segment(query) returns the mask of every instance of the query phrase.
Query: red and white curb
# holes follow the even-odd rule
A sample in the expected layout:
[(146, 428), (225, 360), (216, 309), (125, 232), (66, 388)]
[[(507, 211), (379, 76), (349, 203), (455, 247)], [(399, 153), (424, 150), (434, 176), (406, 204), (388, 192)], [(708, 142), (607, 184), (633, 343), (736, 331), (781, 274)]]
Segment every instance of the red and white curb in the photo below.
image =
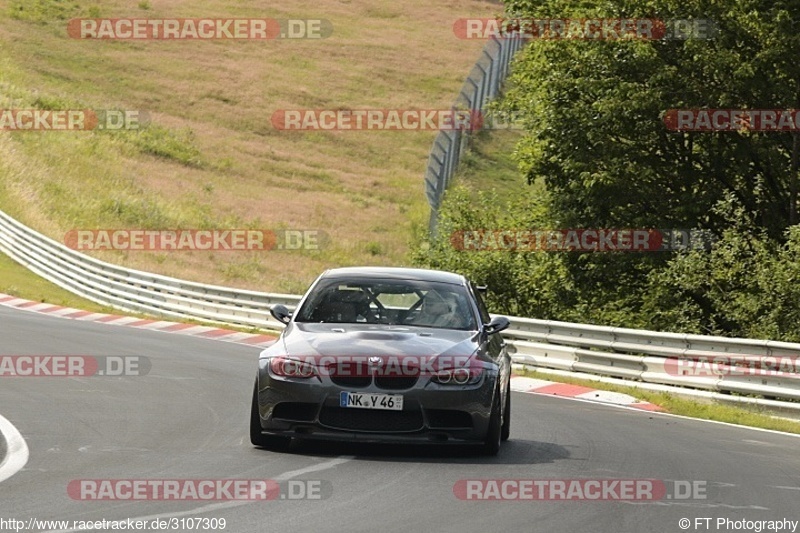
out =
[(61, 318), (123, 326), (194, 336), (259, 347), (267, 347), (276, 340), (276, 336), (245, 333), (213, 327), (165, 321), (144, 319), (126, 316), (97, 313), (49, 304), (31, 301), (6, 295), (0, 293), (0, 305)]
[(639, 400), (626, 394), (593, 389), (582, 386), (552, 382), (544, 380), (512, 375), (511, 384), (512, 391), (571, 398), (649, 411), (664, 411), (660, 406)]

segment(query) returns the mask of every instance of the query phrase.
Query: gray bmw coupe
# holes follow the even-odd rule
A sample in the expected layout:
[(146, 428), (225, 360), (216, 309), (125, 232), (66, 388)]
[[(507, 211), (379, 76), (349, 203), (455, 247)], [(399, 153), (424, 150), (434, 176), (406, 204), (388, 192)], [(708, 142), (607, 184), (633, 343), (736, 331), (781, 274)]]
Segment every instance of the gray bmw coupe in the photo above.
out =
[(320, 439), (365, 442), (459, 444), (478, 445), (487, 455), (495, 455), (510, 432), (510, 358), (499, 332), (510, 326), (507, 317), (491, 318), (481, 297), (481, 290), (461, 275), (441, 271), (403, 268), (362, 267), (327, 270), (313, 283), (293, 313), (281, 304), (272, 307), (272, 315), (287, 326), (276, 342), (261, 353), (251, 408), (250, 434), (253, 445), (281, 450), (293, 439)]

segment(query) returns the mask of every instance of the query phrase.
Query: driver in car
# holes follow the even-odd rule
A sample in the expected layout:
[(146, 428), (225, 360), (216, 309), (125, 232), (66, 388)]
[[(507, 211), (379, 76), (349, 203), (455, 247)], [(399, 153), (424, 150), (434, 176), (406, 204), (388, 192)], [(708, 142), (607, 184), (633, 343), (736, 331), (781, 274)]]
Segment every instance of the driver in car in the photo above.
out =
[(420, 325), (444, 328), (459, 328), (463, 326), (463, 319), (456, 311), (456, 306), (448, 302), (439, 294), (435, 291), (430, 291), (425, 297), (420, 314), (415, 322)]

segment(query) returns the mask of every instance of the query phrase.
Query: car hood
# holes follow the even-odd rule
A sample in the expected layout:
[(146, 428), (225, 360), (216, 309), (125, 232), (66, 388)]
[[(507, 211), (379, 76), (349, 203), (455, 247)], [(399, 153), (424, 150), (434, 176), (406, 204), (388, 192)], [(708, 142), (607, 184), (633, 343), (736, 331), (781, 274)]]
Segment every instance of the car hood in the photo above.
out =
[(435, 357), (443, 355), (454, 356), (472, 356), (478, 349), (479, 334), (474, 331), (467, 331), (404, 326), (394, 326), (374, 324), (343, 324), (297, 323), (292, 322), (287, 328), (276, 343), (262, 353), (263, 356), (281, 355), (296, 356), (394, 356)]

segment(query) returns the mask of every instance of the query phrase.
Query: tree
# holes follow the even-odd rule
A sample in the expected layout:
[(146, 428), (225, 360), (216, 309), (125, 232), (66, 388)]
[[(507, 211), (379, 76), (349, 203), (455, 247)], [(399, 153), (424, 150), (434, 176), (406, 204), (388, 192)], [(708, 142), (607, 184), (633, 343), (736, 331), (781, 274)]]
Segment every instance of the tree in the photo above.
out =
[(800, 2), (669, 0), (642, 2), (612, 1), (587, 1), (577, 5), (557, 0), (544, 1), (511, 0), (507, 11), (534, 18), (606, 18), (713, 19), (720, 31), (714, 38), (678, 40), (533, 40), (516, 65), (501, 108), (523, 118), (529, 133), (518, 149), (518, 158), (528, 181), (544, 179), (551, 194), (551, 217), (569, 227), (706, 227), (721, 233), (725, 222), (710, 214), (713, 206), (729, 192), (748, 211), (756, 214), (756, 222), (774, 239), (783, 239), (785, 229), (794, 222), (797, 191), (794, 135), (790, 133), (722, 132), (675, 133), (668, 131), (662, 119), (668, 109), (703, 108), (788, 109), (800, 107)]

